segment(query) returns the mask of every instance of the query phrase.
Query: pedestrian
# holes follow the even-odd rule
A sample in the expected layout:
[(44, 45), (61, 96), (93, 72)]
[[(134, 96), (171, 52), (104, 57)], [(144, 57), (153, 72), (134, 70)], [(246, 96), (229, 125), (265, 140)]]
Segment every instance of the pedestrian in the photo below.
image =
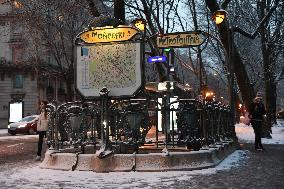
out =
[(39, 136), (38, 141), (38, 148), (37, 152), (36, 161), (40, 161), (41, 160), (41, 156), (43, 140), (46, 136), (46, 132), (48, 128), (48, 122), (47, 109), (47, 101), (42, 100), (40, 103), (40, 112), (37, 124), (37, 131)]
[(262, 131), (262, 127), (263, 117), (266, 113), (266, 111), (264, 105), (262, 101), (262, 97), (258, 95), (253, 100), (248, 109), (249, 115), (250, 120), (251, 118), (251, 124), (254, 130), (255, 136), (255, 149), (260, 151), (264, 150), (261, 140)]

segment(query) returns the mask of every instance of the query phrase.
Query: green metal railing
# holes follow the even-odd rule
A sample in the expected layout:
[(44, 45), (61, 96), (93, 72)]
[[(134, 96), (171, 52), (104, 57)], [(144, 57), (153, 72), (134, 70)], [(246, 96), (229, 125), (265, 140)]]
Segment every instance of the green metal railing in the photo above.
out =
[[(101, 153), (101, 158), (108, 154), (105, 152), (122, 153), (130, 153), (138, 150), (141, 145), (150, 144), (157, 149), (165, 147), (170, 148), (182, 147), (192, 150), (197, 150), (208, 147), (213, 147), (217, 144), (232, 139), (232, 127), (230, 117), (230, 111), (228, 107), (223, 105), (219, 102), (201, 102), (194, 99), (179, 99), (166, 105), (158, 102), (156, 98), (150, 99), (110, 100), (106, 97), (96, 101), (83, 101), (69, 102), (64, 104), (58, 105), (56, 103), (48, 104), (49, 120), (49, 124), (48, 141), (53, 149), (60, 152)], [(155, 137), (150, 139), (147, 138), (147, 132), (154, 126), (156, 126)], [(158, 131), (158, 122), (162, 121), (162, 131)], [(162, 112), (162, 119), (158, 120), (158, 111)], [(156, 114), (150, 118), (149, 113), (150, 110)], [(167, 113), (170, 117), (170, 119), (165, 119)]]

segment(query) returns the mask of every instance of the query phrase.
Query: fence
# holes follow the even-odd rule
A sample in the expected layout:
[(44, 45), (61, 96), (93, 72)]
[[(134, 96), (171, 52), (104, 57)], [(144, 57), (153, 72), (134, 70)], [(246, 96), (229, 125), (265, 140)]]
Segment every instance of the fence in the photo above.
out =
[[(229, 108), (218, 102), (213, 101), (209, 102), (201, 102), (194, 99), (178, 99), (168, 104), (159, 102), (158, 99), (132, 99), (130, 100), (114, 100), (82, 101), (70, 102), (60, 105), (52, 104), (48, 104), (49, 120), (48, 144), (59, 152), (70, 152), (93, 153), (110, 151), (116, 153), (129, 153), (138, 152), (140, 146), (151, 146), (156, 149), (166, 146), (168, 148), (184, 148), (192, 150), (198, 150), (209, 146), (212, 147), (221, 142), (232, 139), (233, 134)], [(146, 136), (150, 129), (155, 132), (155, 136), (151, 138)], [(158, 127), (159, 122), (162, 126), (161, 132)], [(157, 116), (161, 111), (162, 117)], [(168, 115), (171, 119), (165, 119)]]

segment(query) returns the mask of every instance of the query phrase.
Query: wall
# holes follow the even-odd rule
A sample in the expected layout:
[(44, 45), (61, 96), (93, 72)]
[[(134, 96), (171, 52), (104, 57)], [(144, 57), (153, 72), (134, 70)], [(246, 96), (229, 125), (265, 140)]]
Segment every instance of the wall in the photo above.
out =
[(38, 96), (37, 83), (36, 79), (32, 80), (30, 75), (24, 75), (24, 82), (23, 89), (18, 89), (16, 90), (12, 88), (12, 76), (8, 76), (6, 73), (4, 81), (0, 80), (0, 89), (1, 87), (0, 96), (0, 129), (3, 128), (7, 128), (8, 120), (9, 103), (12, 99), (11, 98), (11, 94), (20, 93), (24, 93), (25, 95), (23, 100), (24, 104), (24, 116), (28, 114), (28, 113), (33, 114), (37, 114)]

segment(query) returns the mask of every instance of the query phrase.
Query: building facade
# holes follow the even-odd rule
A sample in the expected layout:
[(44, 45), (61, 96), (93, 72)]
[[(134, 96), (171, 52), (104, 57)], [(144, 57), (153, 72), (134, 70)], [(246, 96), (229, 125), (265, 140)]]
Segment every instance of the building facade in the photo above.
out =
[(50, 101), (54, 100), (65, 101), (65, 86), (60, 77), (59, 74), (51, 74), (52, 70), (57, 69), (54, 67), (45, 67), (36, 65), (33, 61), (26, 61), (23, 57), (25, 53), (24, 41), (21, 33), (23, 29), (15, 21), (13, 14), (9, 14), (13, 11), (13, 6), (7, 1), (0, 1), (0, 79), (0, 129), (6, 128), (9, 123), (10, 112), (10, 104), (17, 102), (21, 102), (22, 106), (21, 116), (23, 117), (27, 115), (37, 114), (40, 100), (46, 100)]

